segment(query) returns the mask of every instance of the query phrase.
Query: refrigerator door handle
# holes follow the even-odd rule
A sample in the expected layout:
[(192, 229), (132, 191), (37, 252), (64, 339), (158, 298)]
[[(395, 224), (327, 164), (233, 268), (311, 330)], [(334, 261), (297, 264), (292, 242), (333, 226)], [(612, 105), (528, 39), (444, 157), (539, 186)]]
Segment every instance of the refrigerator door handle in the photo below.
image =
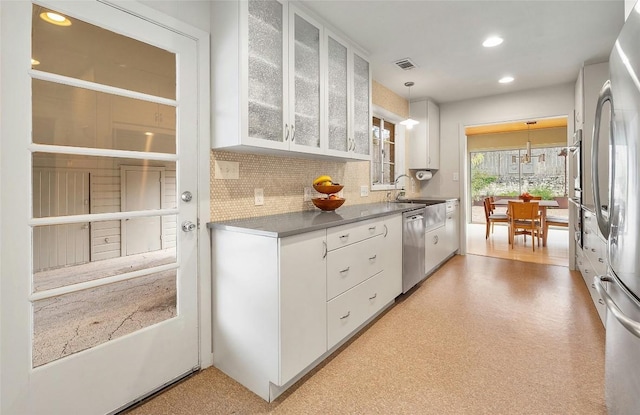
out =
[(615, 303), (606, 291), (605, 287), (602, 284), (602, 282), (609, 282), (616, 283), (611, 277), (605, 276), (595, 276), (594, 281), (595, 287), (598, 293), (604, 301), (608, 309), (621, 324), (630, 332), (637, 337), (640, 338), (640, 323), (630, 318), (622, 312), (622, 311)]
[[(594, 196), (595, 210), (598, 226), (605, 239), (608, 239), (609, 233), (609, 219), (604, 217), (602, 213), (602, 206), (599, 185), (599, 164), (598, 162), (599, 138), (602, 110), (603, 105), (608, 101), (610, 105), (611, 120), (613, 121), (613, 99), (610, 80), (607, 80), (600, 91), (597, 103), (593, 130), (591, 155), (592, 177), (592, 184)], [(613, 140), (613, 134), (609, 134), (610, 145), (614, 145)], [(612, 216), (611, 207), (610, 205), (609, 218)], [(610, 174), (610, 181), (612, 180), (613, 174)], [(613, 188), (610, 182), (610, 188)], [(608, 200), (608, 205), (610, 204)]]

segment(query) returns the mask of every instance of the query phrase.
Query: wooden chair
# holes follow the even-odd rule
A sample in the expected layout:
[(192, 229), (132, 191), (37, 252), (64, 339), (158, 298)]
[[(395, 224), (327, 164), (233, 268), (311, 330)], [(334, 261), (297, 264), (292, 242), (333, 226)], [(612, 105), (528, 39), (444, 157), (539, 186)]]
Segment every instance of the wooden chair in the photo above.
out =
[(484, 205), (486, 224), (486, 239), (488, 239), (490, 232), (493, 232), (493, 225), (496, 223), (508, 223), (508, 218), (506, 214), (492, 213), (491, 205), (491, 201), (489, 197), (484, 199)]
[(543, 233), (544, 237), (548, 236), (548, 232), (549, 226), (564, 227), (568, 228), (569, 222), (567, 217), (556, 216), (552, 216), (546, 215), (544, 222), (544, 226)]
[(524, 240), (526, 245), (526, 235), (532, 235), (532, 246), (534, 252), (536, 239), (539, 247), (542, 234), (541, 227), (541, 218), (539, 210), (539, 204), (536, 202), (519, 202), (509, 201), (508, 205), (509, 227), (509, 240), (513, 250), (515, 242), (515, 236), (520, 235), (524, 235)]

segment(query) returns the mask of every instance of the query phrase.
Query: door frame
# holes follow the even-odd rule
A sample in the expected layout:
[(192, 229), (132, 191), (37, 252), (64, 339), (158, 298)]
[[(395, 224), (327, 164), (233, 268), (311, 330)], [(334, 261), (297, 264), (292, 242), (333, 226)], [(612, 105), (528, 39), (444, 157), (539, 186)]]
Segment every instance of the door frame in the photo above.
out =
[[(0, 109), (0, 166), (0, 189), (3, 196), (0, 200), (0, 226), (3, 231), (0, 237), (0, 309), (8, 308), (21, 310), (29, 306), (10, 296), (4, 288), (11, 284), (5, 276), (14, 274), (13, 264), (10, 259), (17, 249), (30, 249), (28, 222), (29, 212), (22, 207), (29, 205), (30, 195), (17, 187), (11, 175), (22, 174), (31, 157), (27, 152), (19, 157), (8, 157), (1, 147), (9, 147), (14, 140), (29, 140), (24, 135), (24, 115), (31, 112), (31, 96), (19, 91), (29, 91), (31, 79), (28, 75), (30, 56), (30, 36), (31, 22), (18, 20), (8, 12), (12, 2), (4, 2), (0, 7), (0, 50), (10, 50), (20, 59), (1, 59), (0, 64)], [(195, 201), (200, 225), (197, 230), (198, 304), (199, 363), (201, 368), (211, 366), (213, 362), (211, 331), (211, 268), (209, 235), (205, 224), (210, 221), (210, 76), (210, 40), (207, 32), (143, 4), (129, 1), (102, 1), (101, 2), (190, 38), (196, 41), (198, 77), (197, 115), (198, 121), (197, 130), (198, 156), (197, 177), (199, 198)], [(28, 391), (16, 389), (10, 377), (11, 369), (6, 371), (24, 358), (15, 359), (14, 353), (8, 333), (16, 329), (10, 313), (3, 313), (0, 317), (0, 412), (10, 412), (15, 402)], [(73, 8), (73, 2), (36, 1), (35, 3), (53, 7), (63, 4), (65, 8)]]

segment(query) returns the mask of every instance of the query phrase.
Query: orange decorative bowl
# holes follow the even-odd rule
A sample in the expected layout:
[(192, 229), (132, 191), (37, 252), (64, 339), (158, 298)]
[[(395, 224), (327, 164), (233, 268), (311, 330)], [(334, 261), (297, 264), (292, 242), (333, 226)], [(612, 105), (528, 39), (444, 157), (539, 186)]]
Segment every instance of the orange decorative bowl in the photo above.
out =
[(528, 197), (524, 196), (523, 197), (522, 195), (518, 197), (525, 202), (530, 202), (532, 199), (532, 197)]
[(335, 199), (323, 198), (313, 198), (312, 201), (315, 206), (320, 209), (324, 211), (332, 211), (340, 207), (344, 203), (346, 199), (342, 198)]
[(337, 193), (341, 190), (342, 190), (344, 186), (342, 185), (313, 185), (313, 187), (317, 192), (325, 194), (332, 194)]

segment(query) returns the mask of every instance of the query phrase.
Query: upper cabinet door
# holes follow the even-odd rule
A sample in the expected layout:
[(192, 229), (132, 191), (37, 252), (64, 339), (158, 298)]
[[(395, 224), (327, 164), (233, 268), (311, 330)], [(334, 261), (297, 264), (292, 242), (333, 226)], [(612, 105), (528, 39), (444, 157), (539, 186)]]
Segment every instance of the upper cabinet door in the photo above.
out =
[(289, 137), (291, 149), (303, 152), (319, 153), (321, 149), (320, 139), (321, 135), (321, 112), (324, 106), (324, 101), (321, 91), (321, 45), (323, 41), (322, 26), (310, 17), (290, 4), (289, 37), (289, 91)]
[(289, 144), (285, 140), (289, 138), (285, 98), (287, 83), (287, 63), (288, 51), (286, 46), (287, 5), (275, 0), (268, 1), (250, 1), (246, 4), (248, 8), (247, 25), (247, 44), (246, 121), (242, 133), (249, 142), (256, 141), (259, 145), (270, 148), (287, 148)]
[(212, 148), (270, 153), (276, 152), (287, 156), (289, 152), (362, 160), (370, 160), (370, 118), (371, 84), (369, 63), (359, 54), (354, 54), (350, 42), (325, 34), (326, 30), (321, 20), (294, 3), (275, 0), (249, 0), (240, 2), (224, 1), (211, 2), (211, 32)]
[(352, 143), (352, 149), (355, 158), (370, 159), (371, 136), (371, 121), (370, 104), (371, 98), (370, 87), (371, 83), (369, 62), (357, 53), (353, 53), (353, 120)]
[(345, 42), (333, 34), (325, 31), (326, 35), (327, 59), (327, 148), (329, 153), (348, 153), (351, 143), (349, 135), (350, 124), (349, 117), (349, 108), (351, 104), (349, 72), (350, 56), (350, 50)]

